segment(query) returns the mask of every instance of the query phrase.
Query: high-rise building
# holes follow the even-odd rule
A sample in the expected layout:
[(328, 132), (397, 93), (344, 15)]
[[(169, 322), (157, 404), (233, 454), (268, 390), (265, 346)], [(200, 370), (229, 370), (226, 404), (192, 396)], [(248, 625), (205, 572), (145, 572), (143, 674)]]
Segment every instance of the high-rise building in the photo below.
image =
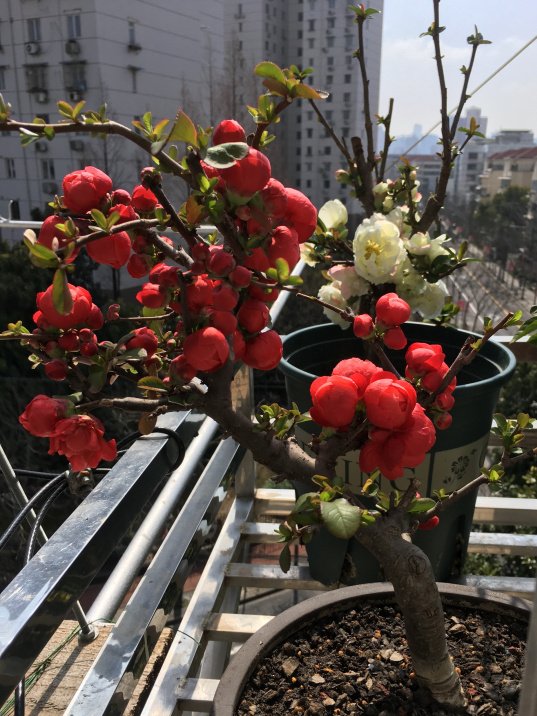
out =
[[(87, 0), (82, 3), (71, 0), (0, 0), (0, 91), (12, 104), (15, 117), (28, 122), (37, 117), (56, 122), (59, 118), (56, 102), (63, 99), (73, 104), (85, 99), (87, 108), (98, 109), (103, 102), (107, 103), (109, 117), (130, 127), (133, 118), (151, 109), (155, 117), (173, 119), (179, 107), (184, 107), (196, 122), (206, 126), (218, 117), (214, 99), (222, 87), (224, 48), (223, 25), (225, 5), (214, 0), (198, 0), (194, 3), (169, 0)], [(122, 138), (97, 139), (81, 133), (57, 136), (52, 144), (42, 139), (23, 150), (17, 136), (1, 136), (0, 183), (0, 214), (6, 214), (8, 200), (19, 200), (21, 219), (40, 218), (54, 193), (61, 192), (61, 178), (67, 173), (88, 164), (95, 164), (110, 174), (117, 184), (132, 187), (138, 180), (140, 169), (149, 162), (145, 153)]]
[[(475, 200), (481, 176), (484, 170), (487, 154), (487, 140), (479, 137), (472, 137), (460, 156), (456, 160), (453, 174), (448, 185), (448, 195), (461, 204), (466, 204)], [(469, 107), (460, 122), (460, 127), (469, 128), (472, 118), (479, 127), (478, 131), (486, 136), (488, 119), (481, 114), (481, 110), (476, 107)], [(457, 139), (460, 143), (464, 140), (465, 134), (459, 134)]]
[[(357, 28), (347, 0), (227, 0), (228, 7), (226, 37), (234, 39), (230, 61), (229, 51), (227, 65), (237, 72), (237, 105), (255, 102), (263, 87), (259, 81), (255, 84), (252, 74), (253, 66), (263, 60), (271, 60), (282, 66), (295, 65), (302, 69), (311, 67), (315, 70), (310, 81), (313, 87), (329, 91), (330, 97), (318, 104), (326, 119), (340, 137), (349, 143), (352, 136), (357, 135), (364, 139), (364, 115), (362, 87), (357, 59), (353, 55), (358, 46)], [(346, 165), (343, 158), (307, 100), (302, 100), (285, 110), (282, 122), (273, 128), (280, 141), (268, 155), (286, 183), (299, 188), (318, 205), (331, 198), (346, 200), (349, 192), (335, 181), (335, 170)], [(382, 15), (376, 15), (365, 23), (365, 53), (369, 82), (371, 114), (374, 123), (379, 110), (380, 62), (382, 27)], [(365, 3), (371, 5), (382, 11), (383, 2)]]

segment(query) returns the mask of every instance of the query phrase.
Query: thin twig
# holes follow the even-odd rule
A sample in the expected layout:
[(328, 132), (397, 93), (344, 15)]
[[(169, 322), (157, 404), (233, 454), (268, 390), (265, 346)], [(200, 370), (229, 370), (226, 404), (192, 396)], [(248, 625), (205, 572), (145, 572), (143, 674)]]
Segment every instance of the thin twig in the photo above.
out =
[(383, 181), (388, 156), (389, 148), (392, 143), (392, 140), (390, 134), (391, 122), (393, 113), (394, 99), (390, 97), (389, 104), (389, 110), (383, 122), (384, 130), (384, 142), (382, 151), (380, 164), (377, 171), (377, 181)]

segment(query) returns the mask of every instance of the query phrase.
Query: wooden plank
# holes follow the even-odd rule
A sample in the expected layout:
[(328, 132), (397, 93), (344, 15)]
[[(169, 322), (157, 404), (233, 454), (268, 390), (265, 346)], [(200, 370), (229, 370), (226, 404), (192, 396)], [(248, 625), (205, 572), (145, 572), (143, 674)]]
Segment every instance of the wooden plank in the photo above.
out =
[(219, 682), (217, 679), (203, 679), (187, 678), (178, 689), (177, 696), (178, 701), (182, 710), (189, 710), (207, 713), (211, 711), (217, 686)]
[(537, 526), (537, 499), (521, 498), (491, 497), (484, 497), (478, 496), (474, 516), (474, 522), (479, 523), (490, 523), (498, 525), (516, 525)]
[(295, 503), (295, 495), (294, 490), (290, 489), (268, 488), (258, 488), (255, 493), (255, 514), (258, 518), (261, 515), (270, 515), (285, 516), (291, 511)]
[(475, 587), (479, 589), (485, 589), (498, 592), (502, 592), (529, 599), (535, 590), (535, 578), (512, 577), (496, 576), (467, 575), (462, 578), (461, 582), (466, 585)]
[(242, 527), (242, 536), (244, 540), (250, 543), (261, 544), (266, 544), (277, 543), (280, 537), (276, 531), (279, 525), (275, 522), (246, 522)]
[(308, 566), (292, 566), (287, 573), (282, 572), (279, 566), (272, 565), (237, 563), (231, 563), (227, 566), (225, 574), (228, 581), (238, 584), (243, 587), (252, 587), (284, 589), (326, 591), (327, 587), (321, 583), (311, 578)]
[(537, 535), (497, 533), (470, 532), (468, 551), (472, 553), (534, 556), (537, 555)]
[(211, 640), (241, 642), (246, 641), (249, 637), (271, 620), (273, 617), (268, 615), (246, 614), (217, 613), (211, 615), (207, 623), (206, 632), (207, 638)]
[[(25, 704), (25, 716), (57, 716), (63, 714), (86, 673), (104, 644), (113, 625), (109, 624), (99, 624), (97, 638), (93, 641), (85, 644), (79, 642), (77, 636), (67, 641), (72, 634), (79, 626), (76, 620), (65, 620), (54, 634), (27, 673), (27, 679), (44, 662), (50, 658), (50, 662), (43, 667), (42, 673), (33, 687), (27, 689)], [(14, 711), (8, 711), (9, 716)]]

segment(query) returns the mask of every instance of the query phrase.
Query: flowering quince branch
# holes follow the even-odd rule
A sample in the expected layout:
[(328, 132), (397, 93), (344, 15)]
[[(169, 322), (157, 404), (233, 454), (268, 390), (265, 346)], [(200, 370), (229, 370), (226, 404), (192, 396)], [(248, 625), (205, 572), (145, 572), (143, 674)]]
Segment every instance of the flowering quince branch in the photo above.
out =
[[(254, 70), (268, 90), (250, 110), (257, 126), (252, 136), (234, 119), (222, 120), (210, 135), (180, 111), (169, 130), (167, 118), (154, 125), (150, 112), (134, 123), (142, 134), (103, 119), (104, 115), (59, 102), (59, 111), (68, 121), (57, 124), (21, 123), (10, 119), (10, 108), (0, 97), (0, 130), (21, 131), (24, 145), (42, 136), (82, 131), (122, 135), (150, 153), (157, 169), (147, 168), (132, 192), (114, 188), (111, 178), (91, 165), (63, 177), (63, 195), (52, 204), (56, 213), (45, 220), (39, 234), (26, 236), (25, 242), (34, 265), (55, 270), (51, 285), (37, 296), (33, 332), (16, 322), (0, 338), (20, 340), (51, 380), (68, 383), (76, 392), (64, 397), (35, 396), (18, 419), (27, 432), (49, 440), (49, 452), (64, 455), (76, 473), (117, 457), (116, 440), (106, 438), (103, 424), (89, 411), (103, 407), (138, 412), (142, 434), (152, 431), (157, 414), (189, 407), (203, 411), (275, 473), (310, 487), (280, 529), (285, 555), (292, 540), (308, 540), (316, 526), (325, 525), (336, 537), (358, 539), (382, 564), (404, 615), (413, 663), (418, 678), (441, 702), (462, 705), (465, 700), (447, 650), (441, 605), (431, 566), (422, 552), (405, 538), (410, 528), (433, 526), (443, 508), (460, 497), (420, 498), (414, 478), (405, 492), (380, 493), (377, 476), (393, 482), (420, 464), (436, 441), (436, 430), (449, 428), (457, 373), (498, 329), (519, 320), (515, 313), (496, 326), (485, 325), (485, 337), (466, 346), (450, 369), (440, 345), (408, 344), (402, 327), (415, 309), (428, 318), (439, 314), (446, 295), (438, 280), (465, 264), (464, 251), (445, 248), (447, 237), (427, 234), (443, 202), (443, 187), (457, 153), (453, 137), (460, 111), (450, 128), (442, 88), (443, 144), (441, 181), (420, 219), (417, 169), (404, 163), (396, 180), (381, 181), (387, 157), (375, 157), (362, 28), (375, 11), (360, 5), (354, 8), (358, 25), (358, 53), (366, 110), (367, 153), (358, 137), (351, 138), (352, 155), (316, 106), (323, 94), (304, 82), (309, 72), (261, 61)], [(281, 337), (270, 326), (269, 306), (283, 289), (320, 304), (330, 318), (348, 328), (372, 351), (339, 362), (330, 373), (312, 381), (310, 414), (264, 405), (256, 422), (232, 405), (231, 382), (238, 366), (270, 371), (279, 364), (283, 351)], [(308, 99), (349, 165), (338, 174), (362, 203), (366, 216), (349, 241), (347, 208), (338, 200), (327, 202), (318, 212), (304, 193), (279, 183), (263, 150), (273, 139), (266, 130), (293, 101)], [(140, 317), (119, 318), (117, 305), (109, 306), (106, 319), (148, 323), (130, 330), (115, 343), (97, 339), (105, 318), (87, 290), (67, 282), (80, 250), (100, 264), (125, 269), (143, 283), (135, 299), (141, 304)], [(312, 298), (299, 289), (291, 273), (301, 257), (329, 269), (330, 283)], [(359, 466), (370, 478), (356, 495), (338, 485), (336, 458), (354, 449), (359, 450)], [(191, 189), (188, 199), (176, 209), (162, 188), (161, 170), (177, 175)], [(310, 418), (322, 430), (307, 453), (291, 434), (296, 424)], [(519, 416), (517, 425), (498, 423), (509, 456), (518, 450), (525, 419)], [(141, 397), (113, 398), (103, 392), (118, 378), (135, 385)], [(441, 87), (445, 87), (440, 55), (438, 1), (434, 0), (435, 20), (428, 33), (434, 38)], [(401, 376), (386, 356), (383, 347), (406, 352)], [(202, 239), (198, 228), (208, 220), (221, 234)], [(188, 245), (157, 235), (162, 226), (176, 232)], [(495, 465), (473, 482), (494, 481), (501, 472)], [(382, 122), (389, 136), (393, 103)], [(484, 42), (476, 32), (469, 74), (477, 45)], [(185, 144), (183, 158), (174, 142)], [(470, 126), (466, 140), (478, 132)]]

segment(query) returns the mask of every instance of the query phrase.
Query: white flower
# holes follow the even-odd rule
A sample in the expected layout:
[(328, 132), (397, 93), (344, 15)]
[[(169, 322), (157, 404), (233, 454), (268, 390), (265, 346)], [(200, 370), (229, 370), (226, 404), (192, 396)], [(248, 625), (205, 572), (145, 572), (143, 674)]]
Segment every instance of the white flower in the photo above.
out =
[(321, 207), (318, 213), (318, 216), (325, 226), (327, 230), (332, 230), (343, 227), (347, 224), (348, 218), (347, 210), (344, 204), (340, 200), (336, 199), (327, 202)]
[(448, 294), (446, 286), (442, 281), (433, 284), (426, 282), (426, 286), (424, 291), (413, 299), (410, 304), (413, 309), (419, 311), (424, 319), (434, 318), (439, 315), (445, 303), (445, 299)]
[(394, 202), (393, 197), (389, 196), (387, 196), (382, 203), (382, 207), (383, 211), (388, 212), (392, 210), (394, 206)]
[(335, 265), (328, 272), (333, 281), (337, 283), (343, 298), (347, 301), (354, 297), (359, 297), (366, 294), (369, 289), (369, 283), (357, 274), (353, 266), (347, 266)]
[[(319, 289), (318, 298), (323, 301), (330, 304), (343, 309), (347, 308), (347, 304), (341, 293), (340, 286), (338, 281), (333, 282), (323, 286)], [(350, 325), (348, 321), (342, 319), (340, 315), (334, 311), (323, 307), (323, 311), (327, 318), (342, 328), (346, 328)]]
[(395, 277), (396, 291), (401, 297), (410, 302), (410, 297), (419, 295), (425, 290), (427, 282), (423, 277), (412, 265), (407, 255), (399, 266), (398, 271)]
[(408, 207), (404, 206), (404, 207), (397, 206), (390, 211), (386, 216), (386, 218), (397, 226), (402, 236), (405, 228), (404, 220), (408, 212)]
[(445, 234), (442, 235), (434, 239), (431, 239), (428, 234), (420, 233), (416, 233), (408, 240), (406, 248), (408, 252), (414, 255), (424, 255), (428, 257), (431, 263), (440, 255), (447, 255), (449, 252), (442, 246), (448, 240)]
[(313, 267), (319, 262), (315, 257), (315, 246), (313, 243), (305, 242), (300, 245), (300, 254), (301, 260), (309, 266)]
[(364, 220), (357, 230), (354, 238), (353, 245), (356, 273), (372, 283), (379, 284), (393, 281), (399, 265), (406, 255), (398, 227), (381, 214), (377, 213)]

